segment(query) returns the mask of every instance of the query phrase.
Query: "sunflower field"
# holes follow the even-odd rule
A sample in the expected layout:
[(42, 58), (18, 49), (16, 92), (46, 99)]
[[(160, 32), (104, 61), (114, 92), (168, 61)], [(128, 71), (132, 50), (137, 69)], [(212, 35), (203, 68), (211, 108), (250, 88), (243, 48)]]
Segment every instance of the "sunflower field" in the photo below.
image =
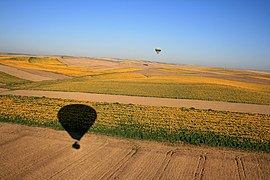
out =
[(221, 146), (245, 149), (265, 151), (270, 152), (270, 115), (247, 113), (242, 113), (222, 111), (190, 109), (184, 108), (162, 107), (147, 106), (128, 104), (91, 102), (39, 97), (26, 97), (20, 96), (2, 95), (0, 103), (0, 120), (3, 122), (11, 122), (29, 125), (45, 126), (59, 129), (63, 129), (58, 119), (57, 114), (62, 107), (72, 104), (83, 104), (91, 107), (97, 112), (97, 118), (89, 132), (132, 138), (143, 139), (150, 139), (159, 141), (176, 142), (184, 142), (194, 144), (205, 144), (213, 146)]

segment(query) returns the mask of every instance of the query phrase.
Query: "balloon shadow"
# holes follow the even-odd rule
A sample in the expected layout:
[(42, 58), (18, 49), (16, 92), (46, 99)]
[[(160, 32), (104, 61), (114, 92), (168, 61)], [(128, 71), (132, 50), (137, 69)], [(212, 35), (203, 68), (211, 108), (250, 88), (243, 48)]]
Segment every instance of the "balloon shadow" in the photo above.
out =
[(97, 114), (95, 110), (91, 107), (86, 105), (80, 104), (71, 104), (61, 108), (58, 113), (58, 119), (62, 126), (68, 133), (73, 139), (77, 140), (72, 146), (73, 148), (77, 149), (81, 148), (78, 142), (90, 128), (94, 123), (97, 117)]

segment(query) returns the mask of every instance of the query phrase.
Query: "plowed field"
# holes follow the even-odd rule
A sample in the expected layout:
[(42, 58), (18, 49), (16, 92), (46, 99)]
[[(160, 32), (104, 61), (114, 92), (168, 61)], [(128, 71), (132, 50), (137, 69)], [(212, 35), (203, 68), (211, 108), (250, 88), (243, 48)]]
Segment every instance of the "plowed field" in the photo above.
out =
[(270, 179), (270, 155), (265, 153), (259, 153), (227, 149), (192, 146), (183, 144), (171, 145), (149, 141), (130, 140), (122, 139), (99, 135), (89, 134), (85, 135), (80, 143), (80, 149), (77, 150), (71, 147), (74, 142), (65, 131), (58, 131), (47, 128), (31, 127), (5, 123), (0, 123), (0, 179)]

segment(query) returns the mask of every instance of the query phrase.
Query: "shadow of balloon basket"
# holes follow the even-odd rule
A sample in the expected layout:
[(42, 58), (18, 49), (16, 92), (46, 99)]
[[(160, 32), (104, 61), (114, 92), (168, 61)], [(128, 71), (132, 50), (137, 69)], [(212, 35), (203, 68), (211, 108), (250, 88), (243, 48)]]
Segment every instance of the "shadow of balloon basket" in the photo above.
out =
[(59, 121), (62, 126), (68, 133), (72, 138), (76, 140), (74, 144), (72, 146), (73, 148), (78, 149), (80, 148), (79, 142), (84, 135), (86, 133), (87, 133), (90, 128), (94, 123), (97, 117), (97, 114), (95, 110), (91, 107), (86, 105), (80, 104), (71, 104), (61, 108), (58, 113), (58, 117)]

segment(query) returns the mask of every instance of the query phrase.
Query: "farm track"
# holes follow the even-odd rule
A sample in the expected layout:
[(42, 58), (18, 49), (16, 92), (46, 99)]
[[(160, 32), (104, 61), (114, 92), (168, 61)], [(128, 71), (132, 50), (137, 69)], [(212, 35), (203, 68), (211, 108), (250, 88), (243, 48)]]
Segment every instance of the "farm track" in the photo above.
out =
[(86, 134), (80, 142), (81, 148), (77, 150), (70, 147), (74, 142), (65, 131), (59, 131), (48, 128), (32, 127), (14, 124), (4, 123), (0, 123), (0, 179), (186, 179), (256, 179), (270, 179), (270, 154), (265, 153), (241, 151), (236, 150), (186, 145), (180, 144), (171, 146), (167, 144), (150, 141), (130, 140), (92, 134)]
[(180, 107), (184, 107), (189, 108), (193, 107), (197, 109), (209, 109), (222, 111), (241, 112), (253, 113), (270, 114), (270, 106), (266, 105), (247, 104), (241, 103), (233, 103), (217, 101), (189, 100), (191, 99), (177, 99), (161, 98), (147, 97), (129, 96), (119, 95), (97, 94), (91, 93), (71, 92), (49, 91), (27, 90), (16, 90), (12, 91), (2, 88), (0, 91), (0, 95), (6, 95), (8, 94), (12, 95), (31, 96), (35, 96), (42, 97), (43, 96), (51, 98), (56, 98), (69, 99), (89, 101), (102, 102), (107, 102), (112, 103), (117, 102), (125, 104), (136, 104), (154, 106)]

